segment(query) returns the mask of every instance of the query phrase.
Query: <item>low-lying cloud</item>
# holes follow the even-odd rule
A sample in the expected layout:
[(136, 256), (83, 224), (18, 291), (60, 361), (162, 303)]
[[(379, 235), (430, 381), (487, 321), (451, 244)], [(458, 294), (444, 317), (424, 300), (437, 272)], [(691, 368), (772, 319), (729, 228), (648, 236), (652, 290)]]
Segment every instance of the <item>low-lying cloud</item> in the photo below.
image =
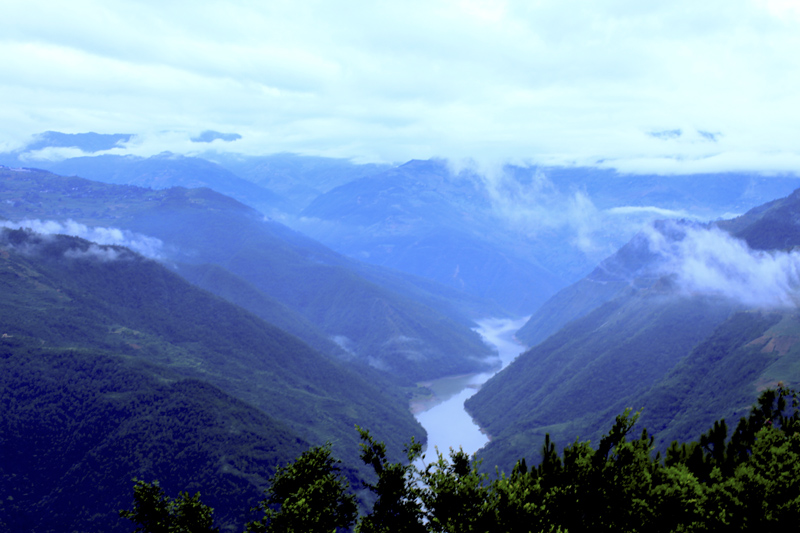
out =
[(663, 258), (662, 273), (672, 275), (683, 294), (699, 294), (728, 297), (750, 307), (769, 308), (797, 307), (800, 303), (800, 251), (763, 251), (750, 249), (747, 243), (715, 227), (695, 226), (679, 226), (675, 224), (668, 224), (660, 229), (650, 228), (648, 234), (651, 250)]
[[(118, 250), (111, 247), (97, 245), (93, 243), (85, 250), (71, 248), (64, 253), (64, 257), (71, 259), (92, 259), (102, 261), (115, 261), (121, 258), (121, 254)], [(131, 255), (128, 251), (127, 255)]]
[[(525, 162), (515, 168), (503, 163), (494, 164), (469, 160), (461, 162), (447, 161), (453, 174), (465, 173), (474, 177), (491, 202), (492, 210), (515, 230), (534, 239), (546, 236), (565, 242), (578, 250), (591, 261), (597, 262), (611, 254), (638, 232), (657, 219), (699, 219), (697, 215), (685, 210), (675, 210), (645, 205), (632, 206), (598, 207), (589, 192), (579, 187), (559, 187), (548, 175), (547, 169), (529, 167)], [(513, 168), (530, 173), (524, 178), (515, 175)]]
[[(37, 233), (45, 235), (53, 235), (57, 234), (75, 236), (102, 245), (114, 245), (126, 247), (148, 258), (159, 259), (163, 258), (163, 242), (159, 239), (119, 228), (109, 227), (92, 227), (71, 220), (61, 221), (31, 219), (16, 222), (8, 221), (0, 221), (0, 227), (12, 229), (27, 228)], [(88, 254), (107, 259), (111, 259), (112, 250), (105, 250), (95, 246), (84, 252), (76, 252), (84, 255)]]

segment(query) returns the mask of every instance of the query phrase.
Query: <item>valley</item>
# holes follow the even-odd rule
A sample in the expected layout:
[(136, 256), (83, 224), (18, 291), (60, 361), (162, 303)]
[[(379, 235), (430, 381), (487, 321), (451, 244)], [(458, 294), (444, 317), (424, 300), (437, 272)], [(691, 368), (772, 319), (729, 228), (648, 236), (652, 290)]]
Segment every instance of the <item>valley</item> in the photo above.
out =
[(794, 531), (800, 523), (800, 146), (800, 2), (785, 0), (674, 0), (670, 2), (518, 0), (220, 2), (0, 1), (0, 533), (506, 533)]
[[(794, 177), (766, 178), (746, 174), (675, 179), (668, 189), (655, 177), (636, 178), (586, 169), (505, 168), (504, 182), (490, 182), (473, 169), (454, 170), (440, 160), (413, 161), (397, 166), (361, 166), (317, 158), (205, 159), (164, 154), (149, 159), (85, 156), (50, 167), (93, 177), (69, 177), (34, 168), (0, 167), (4, 371), (20, 381), (5, 384), (5, 401), (42, 406), (6, 412), (3, 449), (27, 447), (34, 427), (49, 434), (39, 454), (69, 433), (95, 435), (84, 424), (118, 413), (116, 426), (94, 421), (103, 437), (97, 446), (79, 436), (43, 470), (28, 462), (21, 470), (4, 467), (5, 493), (16, 502), (1, 520), (16, 527), (56, 531), (71, 501), (33, 489), (46, 483), (88, 497), (87, 481), (64, 473), (113, 460), (119, 438), (139, 434), (117, 468), (99, 467), (100, 480), (111, 488), (102, 510), (91, 508), (69, 520), (112, 530), (121, 527), (109, 509), (123, 504), (131, 476), (160, 477), (166, 488), (197, 487), (221, 510), (219, 523), (232, 532), (248, 519), (228, 499), (233, 489), (254, 503), (271, 475), (306, 447), (329, 443), (352, 487), (364, 487), (372, 472), (358, 459), (358, 425), (385, 443), (391, 460), (403, 461), (402, 449), (411, 437), (425, 445), (425, 459), (415, 463), (421, 470), (441, 453), (460, 449), (479, 460), (485, 473), (510, 472), (521, 458), (537, 464), (546, 437), (561, 450), (577, 439), (597, 442), (619, 414), (634, 405), (642, 407), (638, 423), (652, 431), (654, 450), (664, 453), (674, 442), (695, 439), (717, 419), (742, 417), (766, 387), (800, 385), (800, 333), (794, 303), (800, 281), (793, 269), (800, 238), (793, 221), (800, 210)], [(582, 197), (573, 186), (581, 183), (596, 225), (585, 237), (601, 245), (585, 251), (575, 244), (577, 226), (568, 220), (533, 231), (538, 209), (564, 210)], [(539, 204), (511, 213), (506, 202), (521, 191), (540, 191)], [(190, 420), (199, 420), (196, 451), (179, 438)], [(726, 191), (712, 194), (693, 184), (707, 178), (727, 183)], [(61, 510), (35, 518), (24, 510), (41, 508), (51, 501)], [(729, 220), (703, 221), (736, 209), (747, 212)], [(371, 504), (366, 489), (353, 489), (363, 507)], [(170, 453), (192, 458), (179, 466), (169, 463)], [(279, 181), (297, 175), (297, 190)], [(64, 388), (60, 372), (80, 385)], [(268, 182), (280, 190), (254, 192)], [(219, 441), (221, 430), (237, 436)], [(16, 153), (0, 158), (15, 164)]]
[(429, 460), (435, 458), (435, 449), (446, 455), (449, 449), (461, 449), (470, 455), (474, 454), (488, 442), (488, 438), (468, 413), (464, 409), (464, 402), (475, 393), (492, 375), (512, 362), (524, 348), (514, 340), (513, 334), (528, 318), (520, 319), (486, 319), (478, 321), (478, 332), (486, 342), (497, 351), (497, 366), (495, 372), (451, 377), (419, 384), (432, 392), (432, 397), (412, 405), (412, 409), (418, 422), (425, 428), (427, 435), (427, 451)]

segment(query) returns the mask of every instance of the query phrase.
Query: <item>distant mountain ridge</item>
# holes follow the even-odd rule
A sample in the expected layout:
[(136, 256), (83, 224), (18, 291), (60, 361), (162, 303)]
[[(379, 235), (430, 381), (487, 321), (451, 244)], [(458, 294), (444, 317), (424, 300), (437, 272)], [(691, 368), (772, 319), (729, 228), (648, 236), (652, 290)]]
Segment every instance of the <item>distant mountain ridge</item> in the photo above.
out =
[[(800, 187), (800, 178), (794, 175), (762, 176), (748, 172), (665, 176), (659, 175), (627, 175), (605, 168), (510, 165), (482, 170), (476, 165), (461, 165), (441, 160), (410, 161), (400, 165), (357, 164), (348, 160), (287, 154), (255, 156), (224, 152), (219, 141), (217, 146), (191, 157), (165, 153), (146, 158), (115, 155), (69, 158), (58, 162), (41, 159), (29, 148), (0, 156), (10, 166), (38, 166), (60, 174), (75, 174), (100, 181), (163, 188), (172, 186), (207, 187), (233, 197), (351, 257), (426, 278), (494, 304), (492, 313), (518, 316), (532, 314), (554, 293), (589, 273), (601, 257), (625, 242), (645, 220), (666, 216), (707, 220), (738, 213)], [(236, 135), (205, 131), (211, 141)], [(77, 135), (66, 134), (67, 143), (81, 144)], [(87, 133), (111, 142), (115, 137)]]
[(743, 173), (682, 176), (624, 175), (609, 169), (546, 167), (506, 165), (487, 176), (468, 166), (459, 171), (443, 160), (411, 161), (382, 173), (350, 181), (317, 197), (306, 207), (296, 227), (344, 254), (426, 277), (484, 298), (491, 298), (513, 315), (526, 315), (536, 311), (552, 295), (591, 270), (601, 243), (617, 243), (620, 247), (645, 220), (667, 216), (710, 220), (725, 213), (738, 212), (795, 189), (800, 183), (798, 176), (767, 177)]
[(563, 284), (564, 280), (530, 256), (519, 252), (525, 247), (510, 235), (503, 234), (489, 199), (473, 177), (453, 176), (444, 161), (411, 161), (381, 174), (356, 180), (340, 186), (315, 199), (301, 214), (306, 217), (332, 223), (316, 227), (312, 222), (302, 227), (323, 242), (348, 255), (429, 278), (483, 298), (490, 298), (512, 313), (529, 312)]

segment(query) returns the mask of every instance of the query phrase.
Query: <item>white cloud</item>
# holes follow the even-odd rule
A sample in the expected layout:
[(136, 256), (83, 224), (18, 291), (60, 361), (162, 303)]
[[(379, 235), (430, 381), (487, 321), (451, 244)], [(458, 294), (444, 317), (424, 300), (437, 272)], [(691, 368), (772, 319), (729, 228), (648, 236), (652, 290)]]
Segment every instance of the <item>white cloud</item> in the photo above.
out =
[(656, 207), (657, 206), (621, 206), (607, 209), (604, 212), (611, 215), (620, 215), (624, 216), (637, 215), (652, 215), (661, 218), (676, 218), (697, 219), (701, 218), (684, 210), (674, 210)]
[[(31, 219), (33, 220), (9, 221), (0, 221), (0, 227), (13, 229), (28, 228), (37, 233), (48, 235), (57, 234), (74, 236), (103, 245), (117, 245), (126, 247), (140, 254), (155, 259), (162, 258), (163, 243), (160, 239), (113, 227), (90, 227), (72, 220), (60, 221)], [(98, 249), (94, 250), (90, 249), (85, 254), (98, 254)]]
[(72, 249), (67, 250), (64, 254), (65, 257), (72, 259), (95, 259), (101, 261), (116, 261), (120, 256), (119, 252), (112, 248), (102, 248), (95, 244), (91, 244), (86, 250)]
[[(251, 153), (294, 152), (387, 161), (440, 157), (487, 159), (525, 158), (541, 163), (605, 164), (629, 171), (675, 173), (699, 168), (792, 171), (798, 168), (797, 134), (800, 121), (800, 55), (800, 15), (792, 2), (736, 0), (637, 2), (630, 0), (584, 1), (458, 0), (391, 2), (326, 2), (318, 0), (231, 3), (213, 0), (160, 2), (78, 0), (60, 6), (43, 0), (9, 0), (0, 6), (4, 34), (0, 38), (0, 96), (0, 144), (15, 145), (17, 139), (45, 130), (116, 132), (124, 131), (141, 135), (132, 152), (143, 156), (167, 149), (191, 153), (190, 136), (206, 129), (240, 133), (244, 138), (223, 148)], [(671, 139), (653, 138), (648, 132), (680, 129), (687, 134)], [(718, 132), (717, 142), (710, 142), (697, 132)]]
[[(717, 228), (667, 226), (668, 231), (664, 232), (651, 229), (648, 233), (651, 250), (663, 258), (662, 273), (672, 275), (681, 291), (687, 294), (702, 294), (728, 297), (750, 307), (771, 308), (797, 307), (800, 302), (800, 253), (793, 251), (765, 251), (751, 250), (746, 243)], [(680, 236), (674, 239), (675, 232)], [(668, 238), (665, 233), (673, 235)]]

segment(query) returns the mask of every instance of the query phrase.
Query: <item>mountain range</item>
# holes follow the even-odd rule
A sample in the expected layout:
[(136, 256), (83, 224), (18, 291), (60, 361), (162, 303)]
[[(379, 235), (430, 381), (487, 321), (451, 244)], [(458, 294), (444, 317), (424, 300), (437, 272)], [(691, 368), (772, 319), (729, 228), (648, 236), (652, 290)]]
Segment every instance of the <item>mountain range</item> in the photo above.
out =
[[(123, 154), (135, 136), (46, 132), (18, 151), (0, 154), (0, 178), (1, 390), (4, 409), (0, 417), (0, 530), (128, 530), (115, 513), (129, 504), (132, 478), (158, 479), (169, 493), (200, 490), (225, 530), (240, 530), (271, 474), (309, 446), (330, 443), (363, 504), (366, 500), (355, 424), (369, 429), (397, 461), (411, 436), (423, 441), (426, 435), (407, 407), (423, 381), (493, 369), (493, 352), (473, 329), (478, 318), (532, 316), (515, 336), (530, 348), (467, 402), (467, 408), (492, 440), (479, 454), (487, 471), (508, 471), (521, 456), (535, 462), (546, 433), (563, 446), (580, 439), (596, 440), (626, 408), (642, 409), (640, 419), (661, 451), (673, 440), (692, 440), (716, 420), (744, 415), (764, 387), (800, 384), (800, 320), (796, 312), (795, 247), (799, 245), (800, 179), (793, 175), (767, 177), (748, 173), (683, 176), (631, 176), (600, 168), (555, 168), (509, 164), (494, 170), (436, 160), (387, 165), (285, 154), (255, 157), (206, 151), (187, 156), (164, 153), (148, 158)], [(225, 139), (237, 135), (208, 132), (196, 139)]]
[[(13, 167), (34, 167), (109, 183), (130, 184), (159, 189), (176, 186), (207, 187), (232, 197), (347, 256), (425, 278), (494, 304), (477, 310), (484, 316), (531, 314), (559, 290), (586, 276), (602, 259), (629, 240), (646, 222), (665, 217), (710, 220), (729, 217), (791, 192), (800, 185), (796, 175), (763, 176), (755, 173), (731, 173), (664, 176), (623, 174), (610, 169), (582, 167), (546, 167), (516, 164), (485, 168), (469, 162), (458, 165), (443, 160), (411, 161), (401, 165), (357, 164), (345, 160), (289, 154), (250, 156), (214, 151), (199, 151), (190, 157), (164, 153), (149, 157), (120, 155), (127, 141), (119, 135), (44, 133), (21, 149), (0, 155), (0, 163)], [(71, 147), (86, 155), (48, 160), (46, 148)], [(107, 152), (96, 150), (104, 141)]]
[(159, 190), (99, 183), (78, 178), (67, 178), (39, 171), (4, 170), (0, 171), (2, 208), (0, 215), (15, 221), (34, 219), (77, 223), (89, 227), (112, 227), (129, 232), (138, 243), (151, 243), (161, 260), (188, 271), (212, 264), (238, 279), (238, 288), (249, 288), (249, 310), (265, 316), (279, 303), (315, 325), (309, 332), (318, 344), (320, 335), (337, 341), (349, 356), (375, 367), (394, 370), (392, 375), (408, 384), (414, 381), (485, 368), (481, 360), (492, 354), (472, 328), (473, 324), (464, 311), (481, 303), (465, 294), (450, 298), (453, 291), (424, 280), (417, 283), (410, 276), (359, 263), (341, 255), (264, 216), (252, 208), (210, 190), (175, 188)]
[(798, 258), (794, 249), (800, 242), (795, 220), (800, 210), (800, 191), (753, 209), (739, 217), (711, 224), (661, 223), (634, 238), (587, 277), (562, 290), (536, 312), (516, 336), (534, 346), (488, 382), (465, 405), (493, 440), (480, 452), (486, 463), (508, 469), (519, 457), (539, 458), (539, 445), (547, 433), (563, 446), (577, 439), (597, 441), (602, 429), (626, 408), (641, 409), (641, 425), (655, 435), (655, 448), (663, 452), (673, 440), (693, 439), (714, 420), (728, 419), (731, 424), (744, 414), (762, 389), (782, 384), (790, 388), (800, 385), (800, 326), (796, 305), (797, 276), (793, 266)]

